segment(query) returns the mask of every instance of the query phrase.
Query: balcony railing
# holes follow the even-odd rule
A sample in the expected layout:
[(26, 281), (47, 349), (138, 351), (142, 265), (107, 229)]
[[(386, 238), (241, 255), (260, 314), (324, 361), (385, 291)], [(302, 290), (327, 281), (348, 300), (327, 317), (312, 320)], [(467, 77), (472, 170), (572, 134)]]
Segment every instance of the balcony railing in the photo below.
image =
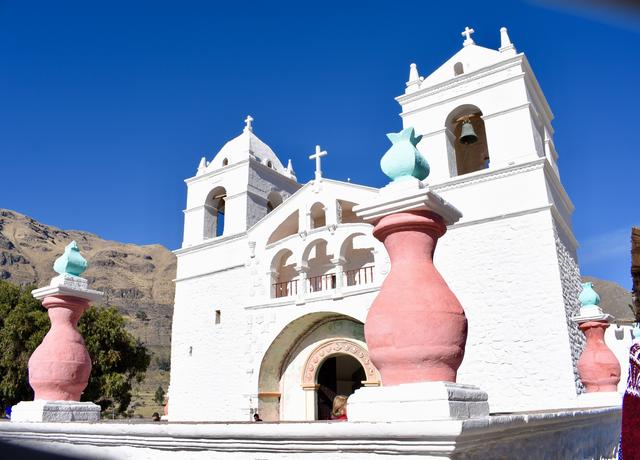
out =
[(374, 266), (369, 266), (367, 267), (363, 267), (359, 269), (345, 271), (344, 274), (346, 283), (346, 286), (353, 286), (363, 284), (368, 284), (373, 282), (374, 274)]
[(288, 297), (288, 296), (297, 295), (297, 284), (298, 280), (294, 278), (294, 280), (283, 282), (273, 284), (275, 296), (275, 298)]
[[(374, 279), (374, 266), (361, 267), (363, 268), (343, 272), (343, 285), (347, 287), (373, 283)], [(336, 273), (331, 273), (327, 274), (310, 277), (306, 280), (306, 288), (309, 293), (331, 290), (336, 288)], [(272, 284), (274, 291), (274, 297), (279, 298), (293, 296), (298, 294), (298, 279), (294, 279), (289, 281), (274, 283)]]
[(335, 289), (336, 285), (336, 274), (332, 273), (307, 278), (308, 285), (307, 283), (308, 292), (316, 292), (323, 291), (331, 289)]

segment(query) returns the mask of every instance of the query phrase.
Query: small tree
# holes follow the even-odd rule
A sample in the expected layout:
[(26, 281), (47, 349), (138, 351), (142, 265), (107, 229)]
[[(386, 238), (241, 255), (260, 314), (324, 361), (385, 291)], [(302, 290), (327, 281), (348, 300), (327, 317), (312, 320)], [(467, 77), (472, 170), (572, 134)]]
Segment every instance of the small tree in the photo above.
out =
[(90, 381), (82, 397), (100, 404), (103, 410), (113, 405), (117, 405), (116, 410), (121, 413), (125, 412), (131, 400), (132, 383), (142, 381), (150, 361), (150, 355), (141, 341), (137, 340), (126, 330), (124, 317), (114, 307), (106, 308), (92, 307), (84, 313), (79, 323), (79, 329), (85, 340), (93, 364)]
[[(125, 411), (131, 399), (132, 382), (142, 380), (150, 361), (150, 356), (144, 345), (125, 330), (125, 320), (115, 308), (102, 308), (90, 307), (79, 320), (79, 330), (83, 336), (92, 360), (92, 369), (89, 383), (82, 396), (83, 400), (93, 401), (101, 405), (103, 410), (111, 406), (121, 413)], [(48, 314), (39, 301), (33, 298), (30, 293), (34, 286), (18, 287), (0, 279), (0, 404), (3, 408), (23, 400), (33, 400), (34, 394), (28, 383), (28, 359), (50, 329)]]
[(155, 392), (154, 399), (154, 400), (157, 404), (162, 405), (164, 404), (164, 400), (165, 392), (162, 387), (163, 386), (158, 386), (158, 387)]

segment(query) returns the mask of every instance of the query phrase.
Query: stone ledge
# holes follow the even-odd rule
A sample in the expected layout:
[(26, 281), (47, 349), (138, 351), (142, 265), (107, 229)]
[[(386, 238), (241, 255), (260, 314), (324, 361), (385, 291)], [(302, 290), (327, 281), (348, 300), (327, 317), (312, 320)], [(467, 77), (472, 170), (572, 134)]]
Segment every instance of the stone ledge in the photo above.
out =
[(82, 454), (84, 458), (139, 458), (152, 459), (199, 458), (234, 459), (256, 458), (273, 460), (285, 458), (316, 459), (323, 458), (366, 459), (398, 454), (409, 460), (431, 456), (444, 459), (499, 458), (538, 459), (546, 456), (578, 459), (587, 458), (613, 458), (619, 438), (620, 408), (609, 408), (520, 413), (463, 420), (385, 423), (351, 422), (263, 423), (93, 423), (18, 423), (0, 422), (0, 440), (47, 450), (58, 453)]

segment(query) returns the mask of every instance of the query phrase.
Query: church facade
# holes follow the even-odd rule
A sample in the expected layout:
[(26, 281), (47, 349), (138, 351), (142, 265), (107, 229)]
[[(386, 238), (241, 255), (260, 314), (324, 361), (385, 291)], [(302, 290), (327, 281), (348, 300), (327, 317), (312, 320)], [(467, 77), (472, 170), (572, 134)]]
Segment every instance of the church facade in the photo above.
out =
[[(258, 411), (264, 420), (315, 420), (328, 418), (331, 401), (336, 394), (350, 395), (359, 387), (385, 384), (369, 358), (363, 328), (368, 310), (391, 266), (385, 247), (372, 236), (372, 227), (357, 216), (354, 207), (376, 198), (379, 189), (323, 178), (321, 168), (322, 150), (316, 149), (316, 178), (305, 184), (298, 183), (290, 162), (285, 167), (273, 150), (255, 135), (250, 116), (242, 133), (227, 143), (209, 162), (203, 157), (195, 176), (186, 180), (188, 189), (182, 248), (175, 251), (178, 259), (172, 338), (172, 363), (168, 417), (170, 421), (248, 420)], [(553, 115), (525, 55), (517, 52), (503, 27), (499, 51), (475, 45), (468, 27), (462, 49), (427, 77), (421, 77), (414, 63), (403, 95), (396, 98), (401, 107), (402, 128), (413, 127), (422, 138), (417, 147), (432, 167), (427, 184), (464, 214), (461, 220), (448, 228), (436, 251), (435, 264), (466, 310), (469, 328), (465, 358), (458, 372), (458, 382), (474, 384), (488, 392), (492, 413), (570, 407), (582, 389), (575, 365), (585, 340), (571, 319), (579, 310), (580, 276), (571, 221), (573, 206), (560, 180), (551, 122)]]

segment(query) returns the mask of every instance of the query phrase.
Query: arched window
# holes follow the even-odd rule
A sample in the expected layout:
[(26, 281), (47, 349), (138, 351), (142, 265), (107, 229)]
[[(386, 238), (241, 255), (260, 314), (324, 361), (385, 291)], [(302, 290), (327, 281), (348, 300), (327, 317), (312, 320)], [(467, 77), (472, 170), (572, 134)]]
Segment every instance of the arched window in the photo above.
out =
[(471, 105), (465, 105), (457, 108), (452, 111), (447, 118), (446, 125), (449, 138), (449, 146), (455, 155), (455, 169), (451, 167), (452, 175), (461, 175), (489, 168), (490, 160), (487, 143), (485, 127), (481, 111), (478, 107)]
[(271, 160), (268, 160), (267, 162), (267, 166), (270, 168), (272, 168), (273, 165), (272, 164)]
[(313, 241), (304, 249), (302, 257), (302, 264), (307, 267), (307, 281), (306, 292), (317, 292), (335, 289), (336, 285), (336, 273), (331, 262), (333, 254), (329, 252), (328, 241), (324, 239), (318, 239)]
[(222, 162), (222, 166), (226, 166), (230, 163), (229, 162), (228, 158), (224, 158)]
[(295, 268), (295, 264), (292, 251), (288, 249), (281, 249), (274, 257), (271, 262), (272, 284), (272, 297), (278, 298), (282, 297), (286, 297), (297, 294), (298, 290), (297, 279), (295, 279), (297, 275)]
[(216, 187), (208, 195), (204, 205), (204, 230), (203, 235), (205, 239), (221, 236), (224, 234), (225, 222), (224, 223), (225, 211), (225, 206), (227, 193), (225, 187)]
[(340, 256), (345, 262), (343, 269), (344, 281), (343, 286), (353, 286), (372, 283), (375, 275), (374, 266), (374, 256), (372, 244), (369, 238), (362, 233), (354, 233), (345, 239), (340, 248)]
[(454, 64), (454, 75), (456, 76), (460, 75), (464, 73), (464, 70), (462, 62), (458, 62)]
[(280, 224), (270, 236), (266, 244), (271, 244), (289, 236), (297, 234), (299, 231), (299, 212), (296, 210)]
[(282, 198), (280, 194), (280, 193), (273, 191), (268, 195), (267, 200), (267, 214), (269, 213), (283, 202)]
[(323, 227), (326, 225), (326, 221), (325, 208), (323, 204), (318, 202), (313, 205), (310, 209), (310, 219), (311, 229)]
[(338, 223), (361, 223), (364, 221), (357, 216), (353, 210), (353, 207), (357, 205), (355, 203), (343, 200), (338, 200), (338, 207), (340, 218)]

